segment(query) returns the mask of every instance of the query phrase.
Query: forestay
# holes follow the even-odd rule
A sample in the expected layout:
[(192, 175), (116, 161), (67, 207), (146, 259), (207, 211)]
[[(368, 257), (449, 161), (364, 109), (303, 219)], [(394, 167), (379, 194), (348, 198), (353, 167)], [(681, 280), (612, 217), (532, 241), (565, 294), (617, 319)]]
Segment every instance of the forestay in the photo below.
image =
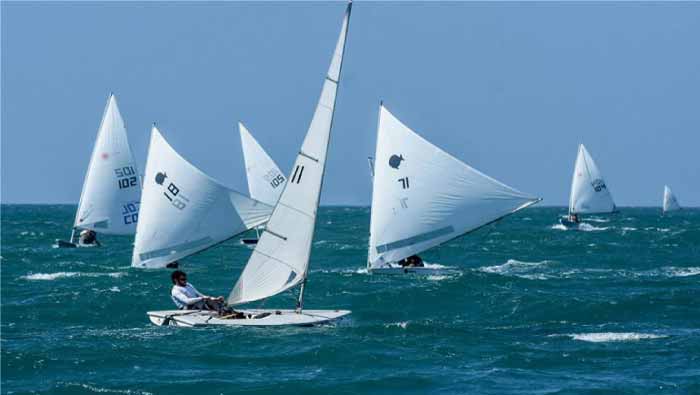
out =
[(100, 233), (109, 234), (131, 234), (135, 233), (139, 212), (139, 202), (141, 190), (141, 185), (133, 156), (130, 148), (124, 123), (118, 108), (115, 96), (111, 94), (108, 100), (97, 136), (84, 182), (73, 228), (84, 229), (90, 229)]
[(679, 210), (681, 208), (678, 202), (676, 197), (668, 186), (664, 186), (663, 207), (663, 212), (667, 212)]
[(616, 207), (609, 189), (600, 172), (598, 167), (588, 152), (583, 144), (580, 144), (574, 170), (570, 196), (569, 212), (579, 214), (610, 213), (615, 211)]
[(279, 168), (253, 137), (245, 126), (239, 122), (239, 128), (249, 190), (250, 195), (252, 198), (274, 207), (277, 202), (286, 182), (286, 179)]
[(324, 82), (321, 95), (306, 136), (293, 166), (290, 176), (268, 224), (249, 260), (228, 298), (229, 304), (239, 304), (262, 299), (275, 295), (299, 284), (306, 278), (320, 195), (334, 111), (351, 8), (351, 3), (346, 12), (331, 64)]
[(161, 268), (174, 261), (188, 256), (226, 240), (242, 232), (265, 223), (272, 211), (272, 207), (241, 194), (222, 185), (202, 172), (184, 159), (170, 146), (154, 125), (152, 132), (145, 174), (141, 210), (141, 216), (137, 229), (132, 259), (132, 266), (144, 268)]
[(537, 202), (537, 198), (525, 194), (479, 172), (430, 143), (399, 121), (382, 105), (380, 109), (376, 151), (375, 155), (368, 263), (369, 268), (379, 268), (421, 252), (476, 229)]

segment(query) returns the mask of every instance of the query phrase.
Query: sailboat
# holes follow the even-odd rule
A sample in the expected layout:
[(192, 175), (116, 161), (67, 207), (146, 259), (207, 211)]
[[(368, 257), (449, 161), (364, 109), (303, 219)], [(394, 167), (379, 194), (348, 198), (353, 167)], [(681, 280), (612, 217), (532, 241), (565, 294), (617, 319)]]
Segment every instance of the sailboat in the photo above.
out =
[(664, 186), (663, 205), (663, 213), (665, 214), (674, 211), (680, 210), (681, 208), (678, 202), (676, 197), (668, 186)]
[(126, 129), (117, 104), (115, 94), (110, 94), (98, 132), (84, 182), (69, 241), (56, 239), (56, 246), (60, 248), (89, 247), (99, 246), (99, 242), (87, 244), (76, 238), (76, 230), (85, 230), (103, 234), (120, 235), (134, 234), (139, 214), (139, 205), (141, 190), (141, 184), (132, 153), (128, 141)]
[(138, 268), (164, 268), (181, 259), (211, 247), (268, 221), (273, 207), (248, 197), (222, 185), (202, 172), (179, 155), (167, 142), (155, 125), (152, 129), (145, 174), (141, 208), (141, 217), (137, 227), (132, 259), (132, 266)]
[(560, 219), (561, 224), (567, 227), (573, 227), (578, 226), (578, 215), (583, 214), (597, 214), (612, 213), (616, 211), (616, 206), (614, 202), (610, 191), (597, 165), (583, 144), (580, 144), (572, 178), (569, 207), (569, 217)]
[(245, 318), (230, 318), (214, 312), (199, 310), (152, 311), (147, 313), (151, 322), (157, 325), (194, 326), (219, 325), (232, 326), (306, 326), (328, 322), (350, 314), (348, 310), (307, 310), (303, 308), (305, 286), (307, 281), (309, 261), (323, 179), (340, 75), (352, 3), (347, 6), (340, 34), (315, 112), (289, 178), (260, 239), (227, 300), (230, 305), (240, 305), (266, 299), (299, 286), (296, 309), (242, 309)]
[[(239, 129), (250, 197), (274, 207), (278, 200), (286, 183), (286, 179), (276, 164), (255, 139), (243, 123), (239, 122)], [(245, 238), (241, 239), (241, 244), (251, 247), (253, 247), (258, 243), (260, 228), (256, 226), (256, 238)]]
[(402, 261), (494, 222), (506, 216), (537, 203), (540, 199), (523, 193), (500, 182), (476, 170), (427, 141), (396, 118), (384, 105), (380, 104), (377, 142), (373, 168), (374, 172), (367, 268), (372, 274), (431, 273), (441, 268), (401, 266)]

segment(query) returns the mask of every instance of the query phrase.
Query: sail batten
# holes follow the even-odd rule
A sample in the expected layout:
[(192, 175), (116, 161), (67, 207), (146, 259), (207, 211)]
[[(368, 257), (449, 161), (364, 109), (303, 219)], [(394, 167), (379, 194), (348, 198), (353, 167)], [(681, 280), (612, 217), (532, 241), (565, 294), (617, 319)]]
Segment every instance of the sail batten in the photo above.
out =
[(264, 224), (269, 218), (272, 207), (227, 188), (202, 172), (179, 155), (167, 142), (155, 125), (152, 129), (142, 198), (141, 217), (137, 229), (131, 266), (143, 268), (161, 268), (170, 263), (186, 257), (225, 241), (245, 231)]
[(537, 202), (539, 199), (520, 192), (472, 168), (429, 142), (402, 123), (381, 104), (380, 108), (377, 145), (375, 156), (368, 259), (368, 267), (373, 268), (383, 267), (461, 236)]
[(609, 189), (597, 165), (582, 143), (579, 148), (572, 178), (572, 182), (570, 195), (569, 212), (572, 214), (591, 214), (610, 213), (615, 211), (616, 207)]
[(298, 285), (305, 280), (307, 273), (325, 167), (326, 158), (332, 125), (340, 75), (351, 9), (351, 3), (347, 8), (331, 63), (323, 83), (322, 91), (308, 130), (286, 183), (267, 226), (267, 230), (263, 232), (251, 256), (228, 298), (229, 304), (241, 304), (271, 297)]
[(111, 93), (104, 111), (85, 178), (73, 226), (79, 229), (90, 229), (100, 233), (125, 235), (134, 234), (138, 220), (141, 188), (138, 173), (129, 143), (124, 122), (119, 110), (115, 96)]

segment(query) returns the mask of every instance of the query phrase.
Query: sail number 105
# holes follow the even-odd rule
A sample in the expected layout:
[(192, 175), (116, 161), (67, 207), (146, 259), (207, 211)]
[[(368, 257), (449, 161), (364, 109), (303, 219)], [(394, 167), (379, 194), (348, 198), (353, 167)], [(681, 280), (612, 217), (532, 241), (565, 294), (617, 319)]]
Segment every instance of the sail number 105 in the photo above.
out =
[(136, 175), (136, 172), (133, 166), (128, 166), (114, 169), (115, 175), (116, 173), (119, 188), (122, 189), (133, 187), (138, 185), (138, 179)]

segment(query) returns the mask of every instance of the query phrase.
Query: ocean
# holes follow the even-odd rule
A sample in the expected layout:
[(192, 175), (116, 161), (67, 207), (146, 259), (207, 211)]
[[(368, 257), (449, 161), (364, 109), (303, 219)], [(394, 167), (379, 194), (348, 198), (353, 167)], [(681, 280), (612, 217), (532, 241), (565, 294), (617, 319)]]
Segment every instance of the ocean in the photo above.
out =
[[(149, 322), (144, 312), (171, 308), (169, 270), (149, 271), (130, 269), (132, 238), (102, 236), (103, 249), (52, 249), (54, 238), (68, 238), (75, 208), (69, 205), (2, 205), (1, 302), (2, 394), (11, 394), (391, 394), (700, 394), (700, 209), (691, 209), (665, 217), (658, 208), (622, 208), (618, 215), (586, 217), (580, 231), (565, 230), (556, 224), (566, 209), (535, 206), (421, 255), (428, 262), (453, 268), (453, 272), (425, 277), (369, 275), (365, 270), (369, 219), (369, 208), (321, 207), (313, 248), (304, 307), (311, 309), (350, 309), (353, 314), (336, 324), (309, 328), (188, 328), (156, 327)], [(236, 238), (181, 262), (192, 284), (211, 295), (227, 295), (251, 252)], [(294, 295), (287, 293), (253, 305), (268, 308), (294, 308)]]

